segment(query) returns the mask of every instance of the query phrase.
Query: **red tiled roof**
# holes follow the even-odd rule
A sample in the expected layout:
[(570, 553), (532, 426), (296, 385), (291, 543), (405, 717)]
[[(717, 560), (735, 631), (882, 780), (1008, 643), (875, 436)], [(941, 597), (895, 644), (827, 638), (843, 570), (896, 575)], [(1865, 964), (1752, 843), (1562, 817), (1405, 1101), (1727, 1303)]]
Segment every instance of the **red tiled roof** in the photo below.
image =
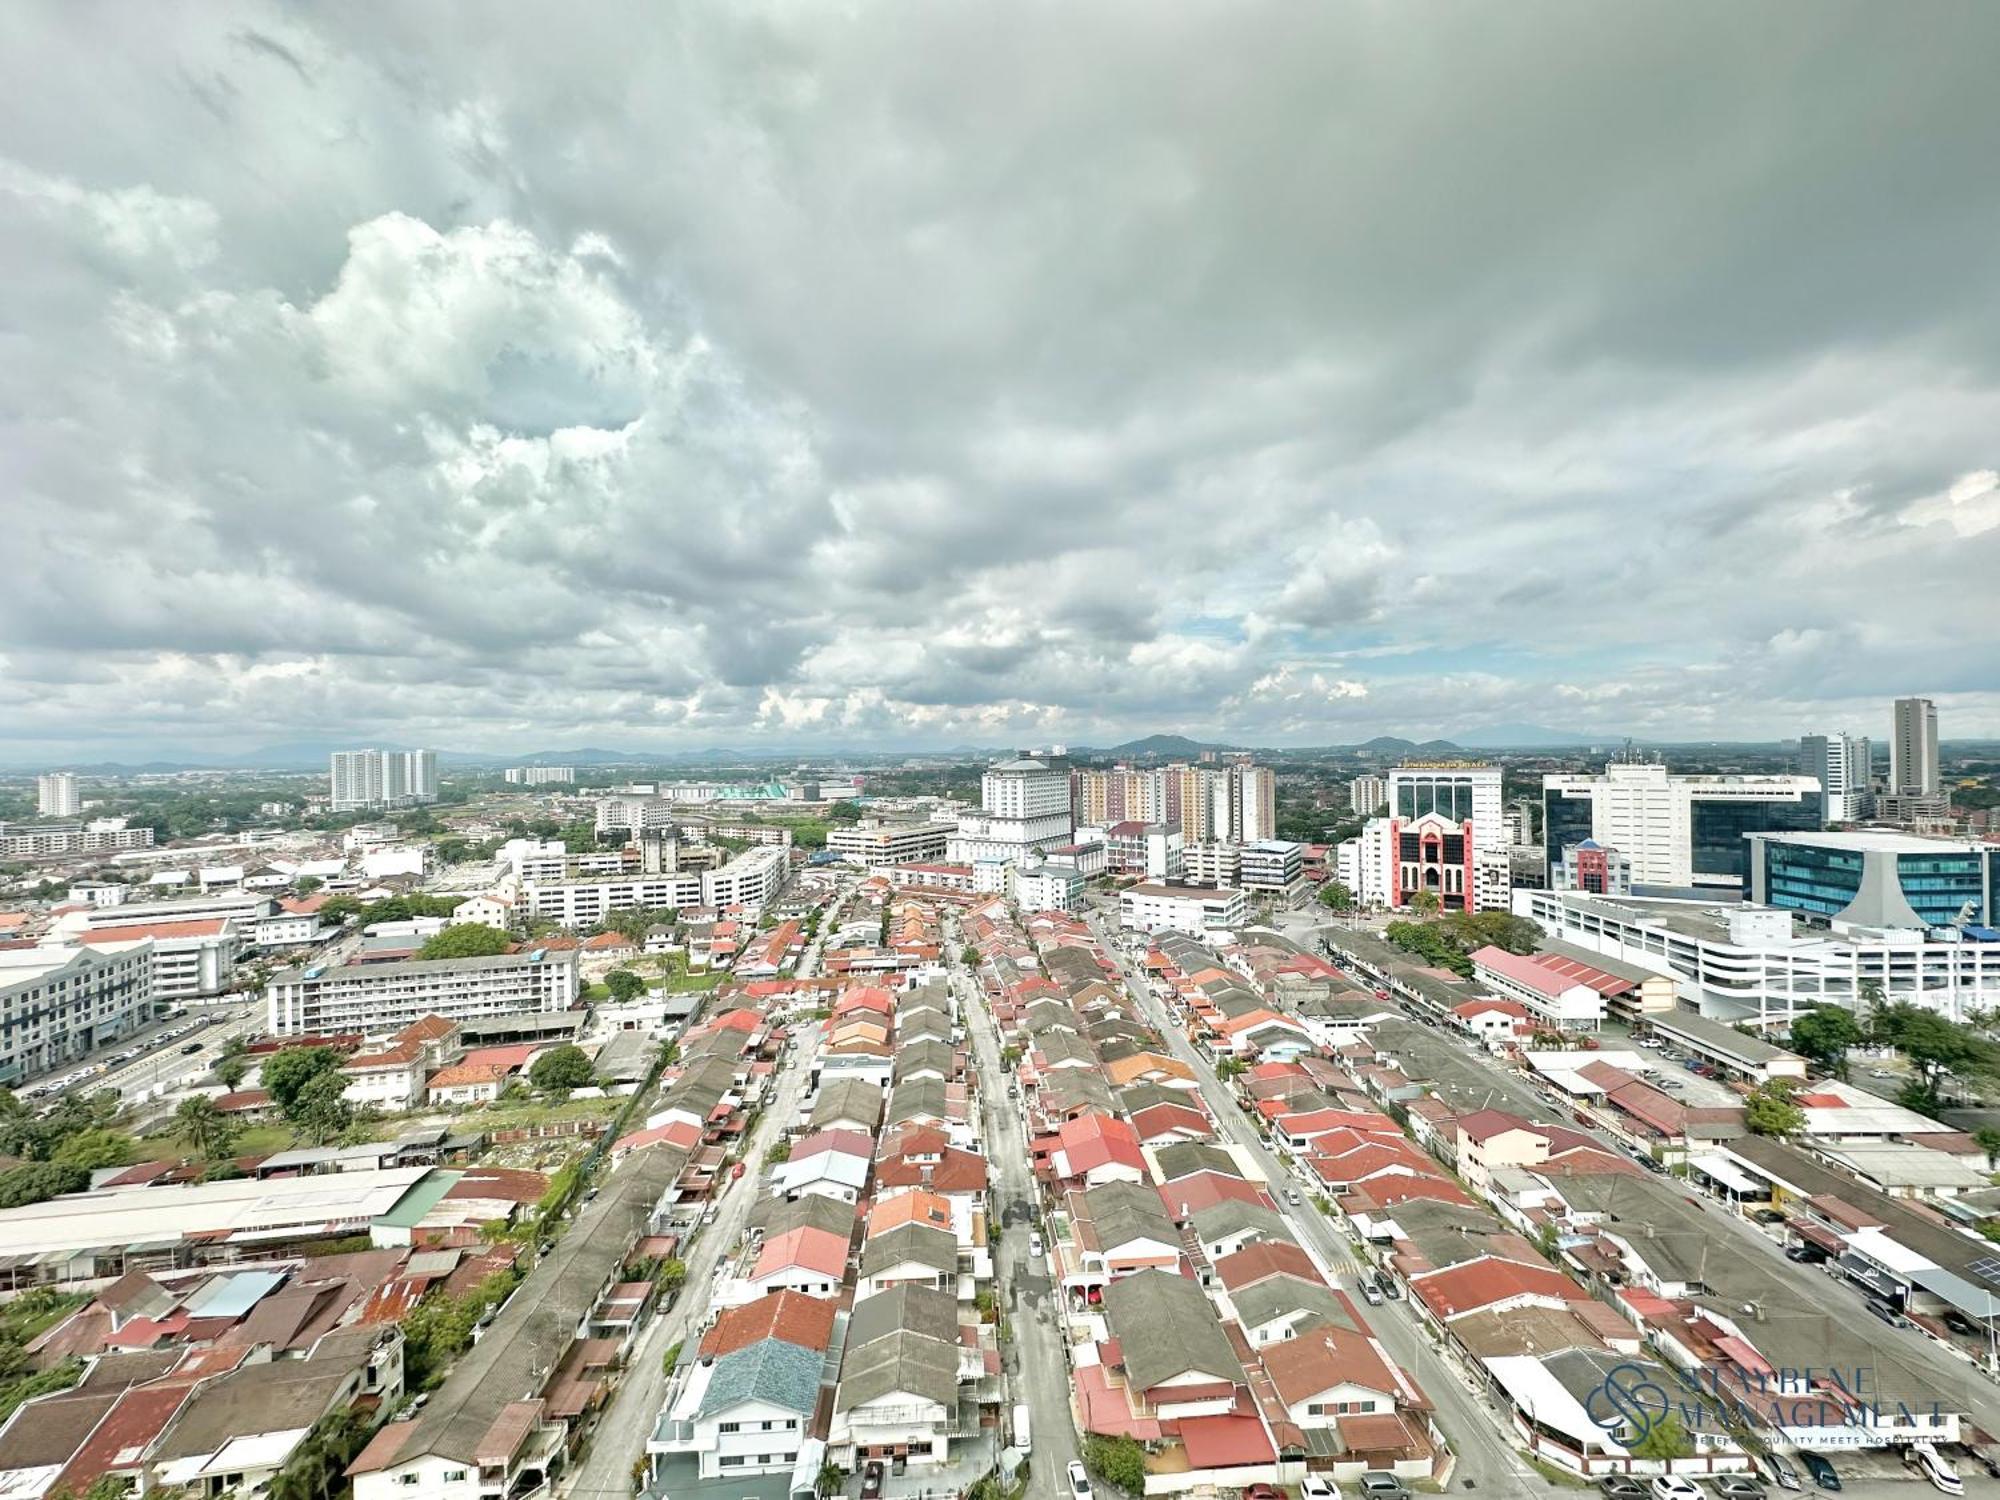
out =
[(1274, 1384), (1288, 1408), (1334, 1387), (1349, 1382), (1395, 1397), (1400, 1386), (1373, 1340), (1360, 1333), (1324, 1323), (1304, 1333), (1266, 1346), (1258, 1351)]
[(1178, 1422), (1178, 1432), (1191, 1467), (1198, 1470), (1239, 1468), (1275, 1462), (1277, 1455), (1261, 1419), (1254, 1415), (1232, 1414), (1184, 1418)]
[(1265, 1241), (1252, 1244), (1215, 1262), (1213, 1266), (1226, 1288), (1235, 1291), (1278, 1274), (1285, 1274), (1310, 1282), (1323, 1284), (1323, 1279), (1311, 1259), (1301, 1247), (1288, 1241)]
[(1589, 1300), (1574, 1281), (1551, 1268), (1527, 1265), (1509, 1260), (1481, 1259), (1424, 1276), (1414, 1281), (1412, 1290), (1441, 1317), (1448, 1320), (1518, 1296), (1531, 1294), (1572, 1303)]
[(711, 1357), (728, 1354), (762, 1340), (771, 1338), (821, 1352), (828, 1348), (838, 1307), (836, 1301), (785, 1290), (722, 1312), (700, 1342), (700, 1354)]
[(1529, 1122), (1516, 1115), (1496, 1109), (1485, 1109), (1460, 1117), (1457, 1122), (1457, 1130), (1477, 1143), (1509, 1131), (1529, 1129)]
[(822, 1274), (838, 1281), (844, 1277), (848, 1255), (848, 1242), (828, 1231), (804, 1225), (763, 1244), (750, 1279), (760, 1280), (772, 1274), (795, 1266)]
[(165, 940), (217, 936), (225, 929), (228, 919), (217, 918), (172, 922), (145, 923), (84, 931), (77, 940), (84, 946), (155, 938)]

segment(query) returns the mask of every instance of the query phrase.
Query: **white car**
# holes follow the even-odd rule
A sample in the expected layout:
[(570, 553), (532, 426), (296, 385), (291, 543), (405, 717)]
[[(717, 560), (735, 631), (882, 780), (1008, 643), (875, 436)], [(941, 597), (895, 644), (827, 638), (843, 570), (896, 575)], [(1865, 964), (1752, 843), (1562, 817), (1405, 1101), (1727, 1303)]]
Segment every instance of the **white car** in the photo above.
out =
[(1656, 1475), (1651, 1479), (1650, 1489), (1654, 1500), (1703, 1500), (1702, 1492), (1694, 1482), (1680, 1475)]
[(1079, 1461), (1071, 1460), (1067, 1466), (1068, 1494), (1075, 1500), (1092, 1500), (1093, 1492), (1084, 1466)]
[(1337, 1484), (1328, 1476), (1316, 1473), (1307, 1475), (1301, 1484), (1301, 1494), (1304, 1500), (1340, 1500), (1340, 1493)]
[(1937, 1490), (1950, 1495), (1961, 1495), (1965, 1492), (1963, 1482), (1952, 1465), (1938, 1453), (1929, 1442), (1920, 1440), (1911, 1444), (1907, 1452), (1908, 1458)]
[(1045, 1252), (1044, 1244), (1040, 1233), (1032, 1230), (1029, 1237), (1029, 1254), (1032, 1259), (1041, 1259)]

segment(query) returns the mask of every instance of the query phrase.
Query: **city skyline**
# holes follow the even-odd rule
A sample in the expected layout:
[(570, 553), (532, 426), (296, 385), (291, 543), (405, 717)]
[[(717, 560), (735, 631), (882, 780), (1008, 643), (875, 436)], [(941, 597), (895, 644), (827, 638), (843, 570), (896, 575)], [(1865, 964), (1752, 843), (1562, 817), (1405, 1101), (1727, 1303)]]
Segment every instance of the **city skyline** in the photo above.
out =
[(498, 753), (571, 745), (933, 747), (1120, 740), (1161, 731), (1277, 748), (1538, 724), (1608, 739), (1771, 741), (1840, 727), (1886, 741), (1891, 698), (1927, 695), (1950, 737), (2000, 735), (2000, 597), (2000, 385), (1995, 202), (1982, 189), (2000, 121), (1976, 109), (2000, 14), (1962, 9), (1914, 39), (1893, 13), (1855, 6), (1600, 15), (1551, 5), (1546, 28), (1501, 11), (1436, 20), (1412, 8), (945, 11), (596, 8), (586, 17), (494, 16), (472, 36), (447, 12), (237, 6), (145, 9), (105, 34), (50, 4), (20, 10), (9, 51), (45, 88), (15, 90), (0, 121), (8, 528), (23, 566), (0, 602), (0, 764), (51, 764), (339, 738)]

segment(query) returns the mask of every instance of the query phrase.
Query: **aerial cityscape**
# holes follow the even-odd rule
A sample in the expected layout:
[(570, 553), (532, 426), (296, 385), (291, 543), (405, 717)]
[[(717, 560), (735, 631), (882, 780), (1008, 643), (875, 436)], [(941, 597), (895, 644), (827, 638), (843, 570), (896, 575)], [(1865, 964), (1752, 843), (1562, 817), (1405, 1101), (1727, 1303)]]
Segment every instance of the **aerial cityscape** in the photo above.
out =
[(17, 553), (0, 600), (0, 1500), (1528, 1500), (2000, 1494), (2000, 206), (1999, 10), (1804, 6), (884, 6), (24, 4), (9, 10), (0, 139), (0, 517)]

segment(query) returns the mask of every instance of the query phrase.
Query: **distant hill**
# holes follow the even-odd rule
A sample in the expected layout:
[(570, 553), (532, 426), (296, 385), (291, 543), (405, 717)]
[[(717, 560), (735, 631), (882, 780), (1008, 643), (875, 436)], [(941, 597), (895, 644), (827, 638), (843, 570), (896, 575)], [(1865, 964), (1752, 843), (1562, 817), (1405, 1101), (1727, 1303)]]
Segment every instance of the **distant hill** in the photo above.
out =
[(1467, 748), (1487, 749), (1567, 748), (1616, 743), (1622, 736), (1590, 735), (1531, 724), (1513, 723), (1493, 725), (1467, 731), (1457, 736), (1457, 743)]
[(1184, 758), (1197, 755), (1205, 751), (1217, 751), (1232, 748), (1227, 746), (1201, 743), (1180, 735), (1156, 734), (1145, 738), (1131, 741), (1112, 747), (1104, 753), (1135, 757)]

